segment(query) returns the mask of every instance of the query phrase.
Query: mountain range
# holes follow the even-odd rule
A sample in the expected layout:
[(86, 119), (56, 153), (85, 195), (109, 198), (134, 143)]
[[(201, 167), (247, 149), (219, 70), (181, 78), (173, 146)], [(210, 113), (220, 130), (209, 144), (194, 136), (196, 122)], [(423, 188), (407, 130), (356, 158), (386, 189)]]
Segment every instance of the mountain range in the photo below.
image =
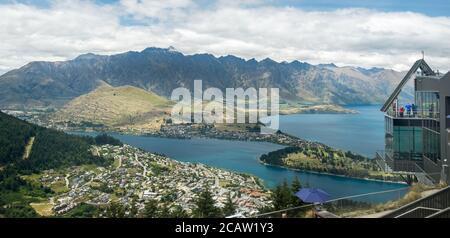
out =
[(405, 73), (383, 68), (338, 67), (333, 64), (314, 65), (300, 61), (284, 62), (277, 62), (268, 58), (258, 61), (254, 59), (246, 60), (232, 55), (219, 57), (208, 54), (185, 55), (171, 48), (148, 48), (140, 52), (131, 51), (124, 53), (108, 56), (89, 53), (79, 56), (72, 60), (57, 62), (32, 62), (18, 69), (14, 69), (0, 76), (0, 108), (15, 108), (53, 107), (58, 108), (75, 98), (93, 91), (100, 86), (106, 84), (114, 87), (131, 86), (153, 92), (164, 97), (170, 97), (172, 90), (178, 87), (185, 87), (192, 90), (194, 80), (203, 80), (203, 88), (216, 87), (221, 89), (243, 87), (268, 88), (275, 87), (280, 89), (281, 102), (291, 102), (303, 104), (337, 104), (341, 105), (356, 104), (369, 104), (382, 103), (393, 90)]

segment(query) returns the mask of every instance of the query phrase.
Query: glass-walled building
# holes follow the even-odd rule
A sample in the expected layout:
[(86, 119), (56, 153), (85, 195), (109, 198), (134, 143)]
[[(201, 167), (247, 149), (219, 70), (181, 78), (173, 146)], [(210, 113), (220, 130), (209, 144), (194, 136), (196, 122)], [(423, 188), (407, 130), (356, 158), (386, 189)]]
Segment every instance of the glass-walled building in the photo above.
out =
[[(382, 167), (392, 172), (414, 175), (421, 181), (430, 183), (445, 182), (449, 183), (448, 158), (450, 153), (450, 73), (443, 75), (434, 72), (423, 59), (417, 61), (404, 78), (383, 106), (381, 110), (385, 113), (385, 151), (377, 153), (377, 160)], [(401, 103), (398, 96), (410, 78), (414, 78), (414, 98), (412, 103)]]
[(418, 106), (417, 116), (423, 119), (422, 123), (423, 131), (423, 141), (425, 142), (423, 145), (423, 156), (436, 163), (441, 160), (440, 149), (440, 112), (439, 101), (440, 97), (438, 91), (416, 91), (415, 96), (415, 100)]
[(415, 94), (415, 105), (417, 105), (416, 114), (418, 117), (425, 118), (430, 118), (439, 119), (439, 114), (440, 110), (439, 105), (439, 92), (437, 91), (416, 91)]

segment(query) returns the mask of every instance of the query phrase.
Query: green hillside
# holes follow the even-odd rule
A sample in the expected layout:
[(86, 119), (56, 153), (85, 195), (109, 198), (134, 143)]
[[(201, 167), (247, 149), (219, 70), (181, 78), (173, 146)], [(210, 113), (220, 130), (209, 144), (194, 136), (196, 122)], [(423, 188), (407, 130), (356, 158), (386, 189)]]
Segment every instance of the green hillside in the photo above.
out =
[[(25, 122), (0, 112), (0, 166), (11, 166), (25, 173), (66, 166), (76, 165), (88, 163), (103, 163), (97, 158), (95, 158), (89, 150), (94, 141), (90, 138), (71, 135), (58, 131), (41, 127)], [(35, 138), (32, 148), (29, 154), (28, 159), (24, 160), (23, 156), (25, 152), (25, 147), (32, 136)]]
[[(33, 217), (37, 215), (33, 209), (28, 205), (32, 202), (38, 202), (46, 199), (52, 192), (50, 189), (24, 181), (21, 176), (45, 170), (77, 165), (86, 164), (106, 165), (108, 163), (104, 159), (94, 156), (90, 151), (91, 145), (103, 141), (109, 141), (103, 136), (98, 138), (98, 140), (92, 138), (69, 135), (59, 131), (48, 129), (31, 124), (0, 112), (0, 217)], [(31, 147), (29, 144), (30, 138), (34, 138)], [(28, 149), (26, 159), (24, 156), (28, 144)]]

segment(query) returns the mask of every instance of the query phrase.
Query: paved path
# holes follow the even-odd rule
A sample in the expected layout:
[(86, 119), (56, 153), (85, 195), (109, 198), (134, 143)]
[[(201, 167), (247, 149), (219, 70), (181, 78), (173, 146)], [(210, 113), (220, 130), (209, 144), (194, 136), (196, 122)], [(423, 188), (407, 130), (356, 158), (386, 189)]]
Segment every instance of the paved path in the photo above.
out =
[(116, 169), (120, 168), (122, 164), (122, 156), (119, 156), (119, 161), (118, 165)]
[(148, 178), (147, 173), (147, 169), (145, 165), (140, 162), (136, 153), (135, 152), (134, 157), (135, 159), (138, 164), (142, 167), (144, 171), (143, 170), (143, 175), (147, 180)]
[(65, 185), (68, 189), (69, 187), (69, 179), (68, 179), (70, 175), (71, 174), (66, 174), (65, 179), (64, 177), (65, 181)]

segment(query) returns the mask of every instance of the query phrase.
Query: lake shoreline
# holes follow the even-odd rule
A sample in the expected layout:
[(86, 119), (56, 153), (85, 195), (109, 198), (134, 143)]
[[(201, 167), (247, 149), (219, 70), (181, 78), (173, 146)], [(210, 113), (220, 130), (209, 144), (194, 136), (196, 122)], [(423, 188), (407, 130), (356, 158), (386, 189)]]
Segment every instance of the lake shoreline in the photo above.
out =
[[(272, 143), (277, 145), (284, 146), (288, 147), (289, 145), (278, 143), (268, 140), (253, 140), (252, 138), (240, 139), (231, 138), (223, 137), (216, 137), (200, 136), (186, 137), (166, 136), (158, 134), (159, 135), (145, 134), (132, 134), (120, 132), (111, 131), (108, 133), (117, 133), (121, 135), (125, 135), (140, 136), (152, 138), (178, 139), (182, 140), (201, 139), (209, 139), (229, 141), (236, 141), (257, 142), (255, 143), (261, 142)], [(405, 182), (399, 181), (385, 180), (369, 178), (365, 178), (355, 177), (338, 174), (308, 170), (292, 168), (286, 166), (269, 164), (262, 161), (258, 158), (259, 163), (265, 166), (269, 166), (281, 168), (293, 171), (310, 173), (317, 174), (335, 176), (339, 177), (343, 177), (353, 179), (358, 179), (368, 181), (372, 181), (389, 183), (402, 184), (408, 184)], [(304, 140), (299, 138), (282, 132), (282, 134), (300, 140)], [(87, 132), (85, 131), (71, 131), (74, 132)], [(321, 144), (320, 142), (316, 142), (319, 144)], [(311, 143), (317, 143), (313, 142)], [(176, 159), (177, 158), (171, 158)], [(107, 133), (109, 132), (104, 132)]]
[[(321, 188), (330, 193), (333, 198), (373, 192), (385, 191), (407, 186), (405, 184), (393, 183), (382, 181), (374, 181), (328, 174), (313, 173), (315, 171), (296, 171), (288, 169), (262, 165), (259, 161), (260, 156), (271, 151), (282, 149), (282, 146), (272, 143), (253, 141), (238, 141), (213, 138), (200, 138), (180, 139), (145, 136), (137, 136), (120, 133), (110, 134), (125, 143), (146, 151), (164, 155), (172, 159), (177, 161), (204, 165), (240, 174), (245, 174), (259, 179), (266, 189), (273, 189), (278, 185), (282, 183), (285, 179), (289, 182), (298, 177), (304, 186), (308, 186)], [(397, 195), (389, 194), (385, 195), (365, 198), (363, 200), (370, 203), (379, 203), (388, 201), (397, 197)], [(100, 132), (90, 133), (82, 132), (74, 133), (83, 136), (96, 136)]]

